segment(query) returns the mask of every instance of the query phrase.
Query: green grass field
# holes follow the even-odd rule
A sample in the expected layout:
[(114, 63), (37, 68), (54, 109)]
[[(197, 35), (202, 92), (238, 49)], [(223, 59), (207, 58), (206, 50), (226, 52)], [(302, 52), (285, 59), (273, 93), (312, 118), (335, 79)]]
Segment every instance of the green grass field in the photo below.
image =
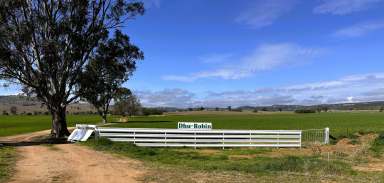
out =
[[(155, 173), (151, 174), (149, 181), (153, 180), (160, 182), (179, 182), (184, 179), (187, 183), (190, 178), (184, 174), (190, 174), (198, 177), (202, 174), (208, 176), (211, 182), (219, 182), (241, 177), (242, 182), (251, 182), (256, 179), (262, 182), (279, 182), (289, 180), (293, 182), (321, 182), (322, 180), (338, 182), (356, 182), (380, 180), (384, 178), (384, 173), (366, 173), (353, 170), (353, 166), (370, 159), (366, 157), (381, 158), (384, 151), (383, 134), (373, 142), (360, 146), (366, 148), (358, 153), (334, 152), (330, 155), (334, 158), (328, 161), (325, 155), (312, 150), (291, 149), (291, 155), (273, 156), (280, 153), (278, 149), (266, 148), (245, 149), (241, 148), (221, 150), (205, 149), (196, 150), (189, 148), (149, 148), (137, 147), (129, 143), (119, 143), (92, 139), (83, 144), (98, 150), (105, 151), (141, 160), (148, 166), (153, 168)], [(216, 112), (211, 113), (202, 113), (172, 114), (157, 116), (140, 116), (128, 118), (128, 122), (118, 123), (120, 116), (110, 116), (110, 121), (114, 127), (175, 128), (178, 121), (199, 121), (212, 122), (215, 129), (308, 129), (330, 127), (332, 135), (337, 137), (348, 136), (356, 132), (384, 132), (384, 113), (376, 112), (332, 112), (316, 114), (297, 114), (285, 112), (265, 113), (235, 112)], [(0, 136), (5, 136), (49, 129), (51, 121), (50, 116), (0, 116)], [(102, 120), (96, 115), (69, 115), (68, 120), (68, 126), (72, 126), (77, 123), (97, 124)], [(9, 156), (14, 149), (0, 149), (0, 170), (11, 171), (14, 156)], [(4, 179), (10, 173), (5, 173), (1, 175)], [(231, 175), (227, 177), (214, 176), (215, 175)], [(306, 155), (299, 154), (307, 151)], [(170, 171), (163, 172), (164, 168)], [(357, 140), (356, 144), (361, 143)], [(158, 174), (159, 171), (164, 173)]]
[[(178, 121), (199, 121), (212, 122), (215, 129), (270, 129), (274, 130), (281, 129), (306, 129), (330, 127), (332, 136), (347, 136), (358, 131), (367, 132), (373, 131), (375, 132), (384, 131), (384, 113), (376, 112), (334, 112), (310, 114), (278, 113), (255, 113), (223, 112), (221, 113), (215, 113), (207, 114), (195, 113), (180, 115), (174, 115), (150, 116), (146, 117), (142, 116), (134, 117), (129, 118), (127, 123), (115, 123), (119, 120), (117, 116), (110, 117), (110, 122), (116, 122), (111, 126), (120, 127), (124, 127), (163, 128), (176, 128)], [(20, 116), (0, 116), (0, 136), (12, 135), (42, 130), (50, 128), (51, 122), (51, 117), (43, 115), (37, 116)], [(67, 120), (69, 126), (80, 123), (95, 124), (101, 121), (99, 115), (69, 115)]]
[[(51, 125), (51, 116), (45, 115), (32, 116), (22, 115), (12, 116), (8, 116), (0, 115), (0, 136), (6, 136), (19, 134), (37, 131), (43, 130), (50, 129)], [(69, 115), (67, 119), (68, 126), (73, 126), (80, 123), (93, 124), (97, 123), (101, 121), (100, 117), (96, 115)]]
[(297, 130), (304, 129), (322, 128), (329, 127), (332, 135), (337, 136), (346, 135), (344, 136), (357, 132), (369, 132), (373, 131), (375, 132), (384, 131), (384, 113), (376, 112), (334, 112), (310, 114), (278, 113), (257, 114), (247, 113), (242, 113), (234, 112), (233, 114), (229, 113), (215, 114), (202, 114), (180, 115), (151, 116), (149, 117), (131, 117), (127, 123), (120, 123), (111, 126), (122, 127), (130, 127), (161, 128), (177, 128), (177, 121), (199, 121), (212, 122), (215, 129), (268, 129), (272, 130), (297, 129)]

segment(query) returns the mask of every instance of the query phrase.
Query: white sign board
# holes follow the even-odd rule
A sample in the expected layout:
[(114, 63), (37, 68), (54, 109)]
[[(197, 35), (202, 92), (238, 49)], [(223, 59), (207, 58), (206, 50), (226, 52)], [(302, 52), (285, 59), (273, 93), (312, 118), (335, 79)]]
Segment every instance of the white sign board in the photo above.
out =
[(206, 122), (178, 122), (178, 129), (189, 130), (189, 129), (192, 130), (211, 130), (212, 128), (212, 123)]

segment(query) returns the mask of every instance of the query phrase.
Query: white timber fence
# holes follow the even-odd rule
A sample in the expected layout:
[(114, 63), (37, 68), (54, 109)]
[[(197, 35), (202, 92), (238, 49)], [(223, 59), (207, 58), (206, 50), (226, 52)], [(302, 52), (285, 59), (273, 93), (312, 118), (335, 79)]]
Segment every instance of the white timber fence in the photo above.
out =
[(302, 130), (191, 130), (169, 129), (161, 129), (129, 128), (99, 128), (101, 127), (95, 129), (96, 137), (102, 137), (107, 138), (113, 141), (132, 142), (138, 146), (157, 147), (219, 147), (223, 148), (228, 147), (301, 147), (302, 137)]

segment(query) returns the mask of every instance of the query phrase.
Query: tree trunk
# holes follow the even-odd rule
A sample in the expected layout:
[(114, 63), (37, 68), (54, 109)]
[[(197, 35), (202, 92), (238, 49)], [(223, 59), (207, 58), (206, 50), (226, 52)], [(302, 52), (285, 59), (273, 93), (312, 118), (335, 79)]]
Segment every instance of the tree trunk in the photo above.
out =
[(108, 114), (104, 113), (102, 115), (102, 123), (105, 124), (107, 123), (107, 115)]
[(52, 137), (59, 138), (66, 136), (69, 136), (70, 134), (67, 128), (66, 117), (66, 107), (58, 107), (57, 109), (51, 110), (52, 118), (52, 126), (51, 133)]

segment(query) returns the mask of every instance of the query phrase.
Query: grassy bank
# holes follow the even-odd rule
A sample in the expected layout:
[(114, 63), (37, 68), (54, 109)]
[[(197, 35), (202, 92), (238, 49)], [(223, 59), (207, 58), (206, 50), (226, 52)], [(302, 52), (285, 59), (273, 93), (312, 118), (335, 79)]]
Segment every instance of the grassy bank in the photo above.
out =
[(14, 148), (8, 147), (0, 147), (0, 182), (4, 182), (7, 178), (8, 179), (11, 174), (13, 170), (14, 165), (16, 160), (16, 153)]

